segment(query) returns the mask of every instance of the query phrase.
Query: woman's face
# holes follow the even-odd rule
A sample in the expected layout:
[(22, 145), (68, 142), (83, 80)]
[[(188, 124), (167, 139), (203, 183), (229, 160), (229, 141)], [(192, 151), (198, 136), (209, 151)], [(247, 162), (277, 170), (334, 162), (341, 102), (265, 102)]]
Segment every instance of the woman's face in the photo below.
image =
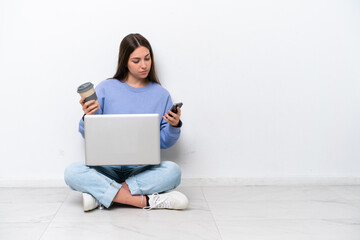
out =
[(148, 75), (149, 72), (151, 68), (151, 64), (152, 62), (149, 49), (143, 46), (139, 46), (141, 47), (136, 48), (130, 55), (127, 66), (129, 71), (129, 75), (131, 75), (127, 77), (133, 77), (140, 80), (145, 79)]

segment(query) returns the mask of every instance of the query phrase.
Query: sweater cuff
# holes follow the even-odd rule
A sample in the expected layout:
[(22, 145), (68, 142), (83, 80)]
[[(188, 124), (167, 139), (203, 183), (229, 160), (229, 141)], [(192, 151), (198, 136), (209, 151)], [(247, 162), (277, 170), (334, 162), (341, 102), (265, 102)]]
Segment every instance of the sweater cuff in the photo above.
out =
[(181, 128), (182, 124), (182, 121), (180, 119), (179, 122), (177, 126), (174, 128)]

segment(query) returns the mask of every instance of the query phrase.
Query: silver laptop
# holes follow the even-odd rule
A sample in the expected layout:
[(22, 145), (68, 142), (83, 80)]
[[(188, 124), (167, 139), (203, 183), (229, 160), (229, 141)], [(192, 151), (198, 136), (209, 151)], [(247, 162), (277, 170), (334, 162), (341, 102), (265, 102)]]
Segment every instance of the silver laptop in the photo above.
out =
[(107, 165), (151, 165), (160, 163), (160, 116), (157, 114), (107, 114), (105, 115), (86, 115), (84, 119), (85, 141), (85, 163), (90, 166)]

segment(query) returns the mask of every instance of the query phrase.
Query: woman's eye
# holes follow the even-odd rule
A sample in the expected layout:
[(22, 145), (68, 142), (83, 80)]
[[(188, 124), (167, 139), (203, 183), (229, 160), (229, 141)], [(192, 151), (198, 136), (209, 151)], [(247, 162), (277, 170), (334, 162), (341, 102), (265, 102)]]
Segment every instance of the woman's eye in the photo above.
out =
[(146, 61), (148, 61), (152, 58), (145, 58)]
[(138, 63), (140, 62), (138, 61), (133, 61), (133, 63), (137, 64)]

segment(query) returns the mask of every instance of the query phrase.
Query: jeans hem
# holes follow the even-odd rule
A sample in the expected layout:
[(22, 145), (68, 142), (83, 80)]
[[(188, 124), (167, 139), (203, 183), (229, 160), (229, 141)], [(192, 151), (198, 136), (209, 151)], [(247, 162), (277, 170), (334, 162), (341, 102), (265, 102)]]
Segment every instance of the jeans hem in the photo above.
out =
[(133, 177), (135, 176), (131, 177), (125, 180), (125, 181), (129, 187), (129, 189), (131, 193), (131, 195), (143, 195), (142, 191), (140, 190), (142, 189), (140, 189), (135, 177)]
[(99, 199), (100, 203), (104, 205), (107, 208), (109, 208), (113, 200), (117, 193), (120, 189), (122, 186), (122, 185), (114, 181), (110, 183), (110, 185), (106, 191), (107, 192), (104, 192), (102, 197), (103, 198)]

